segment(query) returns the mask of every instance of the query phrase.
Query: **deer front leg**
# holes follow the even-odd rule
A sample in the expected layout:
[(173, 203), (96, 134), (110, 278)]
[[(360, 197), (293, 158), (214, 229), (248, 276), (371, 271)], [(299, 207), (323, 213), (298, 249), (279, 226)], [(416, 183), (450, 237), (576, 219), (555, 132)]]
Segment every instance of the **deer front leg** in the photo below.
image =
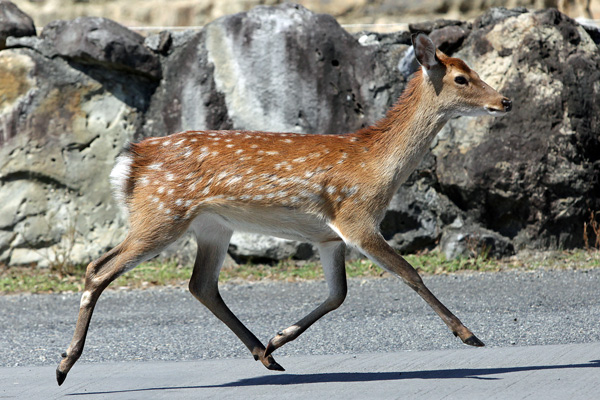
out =
[(370, 259), (381, 267), (389, 271), (402, 278), (407, 285), (417, 292), (442, 319), (450, 329), (455, 336), (457, 336), (466, 344), (474, 346), (485, 346), (468, 328), (464, 326), (460, 320), (441, 303), (425, 285), (418, 273), (411, 265), (392, 248), (390, 247), (381, 235), (377, 232), (366, 235), (353, 241), (352, 238), (347, 238), (358, 246), (360, 251)]
[(270, 340), (265, 351), (266, 356), (270, 355), (272, 352), (286, 343), (295, 339), (319, 319), (329, 312), (339, 307), (344, 301), (347, 291), (347, 286), (345, 270), (345, 244), (341, 241), (332, 241), (330, 242), (320, 243), (318, 247), (325, 276), (329, 291), (329, 295), (326, 300), (309, 314), (293, 325), (277, 333), (277, 335)]

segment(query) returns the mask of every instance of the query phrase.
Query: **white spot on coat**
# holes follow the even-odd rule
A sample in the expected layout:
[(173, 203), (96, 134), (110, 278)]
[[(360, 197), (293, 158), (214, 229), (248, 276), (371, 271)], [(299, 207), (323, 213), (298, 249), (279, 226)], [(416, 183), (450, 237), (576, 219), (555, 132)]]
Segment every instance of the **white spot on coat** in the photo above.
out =
[(231, 178), (226, 182), (227, 185), (231, 185), (236, 183), (240, 181), (241, 179), (241, 177), (239, 176), (235, 176)]
[(230, 174), (227, 172), (222, 172), (217, 176), (217, 180), (219, 180), (219, 181), (228, 176)]

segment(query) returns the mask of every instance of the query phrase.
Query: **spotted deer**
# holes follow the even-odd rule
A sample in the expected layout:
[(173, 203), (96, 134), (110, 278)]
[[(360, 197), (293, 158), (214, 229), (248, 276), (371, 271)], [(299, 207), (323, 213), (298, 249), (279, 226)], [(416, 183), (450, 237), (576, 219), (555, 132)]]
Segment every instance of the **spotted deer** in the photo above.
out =
[[(111, 177), (117, 200), (128, 214), (129, 232), (124, 241), (88, 265), (78, 318), (73, 338), (56, 371), (58, 384), (62, 384), (71, 368), (81, 355), (94, 307), (103, 290), (114, 280), (140, 263), (154, 257), (189, 229), (196, 233), (197, 255), (189, 285), (190, 292), (218, 318), (228, 326), (267, 369), (284, 371), (271, 354), (286, 343), (295, 339), (320, 318), (341, 305), (347, 293), (344, 256), (346, 245), (353, 246), (379, 266), (400, 277), (425, 300), (459, 338), (468, 345), (483, 346), (482, 342), (429, 291), (414, 268), (385, 242), (378, 228), (393, 195), (416, 167), (436, 134), (449, 119), (458, 116), (503, 115), (511, 110), (511, 102), (482, 81), (463, 61), (443, 54), (424, 33), (413, 37), (414, 53), (421, 67), (410, 81), (405, 91), (383, 119), (372, 126), (350, 134), (330, 135), (236, 131), (188, 131), (164, 137), (154, 137), (126, 146), (118, 158)], [(329, 294), (325, 301), (296, 323), (277, 333), (265, 346), (233, 313), (223, 301), (218, 288), (218, 276), (234, 230), (266, 234), (315, 244), (319, 251)]]

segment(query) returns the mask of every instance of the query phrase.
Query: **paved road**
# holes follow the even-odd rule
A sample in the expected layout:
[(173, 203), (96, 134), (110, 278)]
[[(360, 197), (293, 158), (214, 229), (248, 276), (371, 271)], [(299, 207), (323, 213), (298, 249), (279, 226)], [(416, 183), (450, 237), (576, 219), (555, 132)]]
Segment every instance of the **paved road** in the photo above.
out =
[[(298, 384), (317, 393), (324, 388), (319, 382), (371, 383), (375, 386), (400, 383), (388, 373), (426, 372), (431, 385), (445, 382), (444, 374), (461, 379), (456, 388), (462, 395), (482, 393), (468, 390), (474, 383), (487, 381), (486, 375), (496, 375), (517, 377), (510, 387), (523, 387), (522, 377), (539, 374), (559, 377), (568, 372), (576, 375), (594, 373), (598, 383), (600, 375), (596, 360), (600, 359), (600, 270), (580, 271), (542, 271), (531, 272), (478, 273), (428, 277), (424, 280), (435, 294), (489, 346), (485, 350), (467, 348), (454, 338), (439, 319), (416, 294), (395, 279), (350, 280), (348, 299), (341, 308), (320, 321), (297, 340), (275, 352), (278, 361), (293, 375), (283, 374), (274, 385), (292, 387)], [(179, 386), (208, 386), (248, 380), (251, 384), (228, 385), (234, 398), (241, 388), (264, 386), (272, 375), (251, 359), (243, 345), (217, 320), (183, 289), (154, 289), (143, 291), (109, 291), (103, 295), (96, 309), (84, 354), (59, 392), (53, 389), (53, 394), (115, 390), (110, 380), (118, 376), (125, 391), (132, 388), (171, 387), (168, 380), (156, 377), (161, 374), (182, 376)], [(72, 334), (80, 295), (60, 295), (0, 296), (0, 366), (17, 368), (0, 368), (0, 379), (22, 376), (36, 377), (37, 387), (53, 388), (53, 371)], [(323, 282), (224, 285), (223, 296), (237, 314), (265, 342), (279, 329), (294, 322), (324, 298), (326, 289)], [(18, 384), (0, 381), (0, 398), (14, 395), (4, 387), (17, 388)], [(574, 347), (538, 347), (525, 351), (520, 346), (560, 345), (580, 343)], [(460, 370), (474, 368), (479, 379), (462, 377)], [(140, 395), (154, 397), (171, 391), (150, 390)], [(178, 391), (180, 396), (202, 395), (191, 389)], [(212, 370), (233, 371), (240, 374), (217, 376)], [(138, 398), (140, 393), (125, 392), (124, 398)], [(569, 388), (576, 380), (563, 379), (563, 386)], [(143, 379), (127, 387), (128, 377)], [(180, 361), (172, 365), (155, 361)], [(133, 364), (100, 364), (126, 361)], [(183, 360), (205, 360), (186, 364)], [(90, 371), (95, 378), (90, 379), (85, 371)], [(142, 383), (147, 375), (151, 381)]]
[(600, 343), (543, 346), (490, 348), (468, 348), (447, 350), (346, 355), (306, 356), (280, 357), (280, 361), (289, 367), (287, 372), (272, 372), (255, 363), (237, 359), (227, 359), (177, 362), (113, 363), (81, 364), (71, 372), (63, 386), (59, 387), (54, 383), (52, 367), (21, 367), (0, 369), (0, 398), (39, 399), (65, 398), (78, 399), (300, 399), (431, 399), (541, 399), (545, 400), (584, 399), (597, 399), (600, 392)]

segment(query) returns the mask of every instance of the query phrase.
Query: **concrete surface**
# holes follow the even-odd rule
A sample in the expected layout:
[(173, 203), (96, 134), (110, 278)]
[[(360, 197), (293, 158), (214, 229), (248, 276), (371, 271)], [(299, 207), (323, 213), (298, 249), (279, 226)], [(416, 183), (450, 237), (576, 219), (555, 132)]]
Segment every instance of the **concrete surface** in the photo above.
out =
[(247, 399), (398, 399), (596, 399), (600, 397), (600, 343), (497, 348), (471, 348), (445, 350), (346, 355), (306, 356), (279, 357), (279, 361), (289, 370), (282, 373), (267, 371), (259, 364), (249, 359), (227, 359), (186, 362), (134, 362), (87, 364), (76, 365), (61, 388), (56, 385), (53, 366), (0, 368), (0, 398), (38, 399), (59, 398), (100, 399), (186, 399), (190, 398)]

